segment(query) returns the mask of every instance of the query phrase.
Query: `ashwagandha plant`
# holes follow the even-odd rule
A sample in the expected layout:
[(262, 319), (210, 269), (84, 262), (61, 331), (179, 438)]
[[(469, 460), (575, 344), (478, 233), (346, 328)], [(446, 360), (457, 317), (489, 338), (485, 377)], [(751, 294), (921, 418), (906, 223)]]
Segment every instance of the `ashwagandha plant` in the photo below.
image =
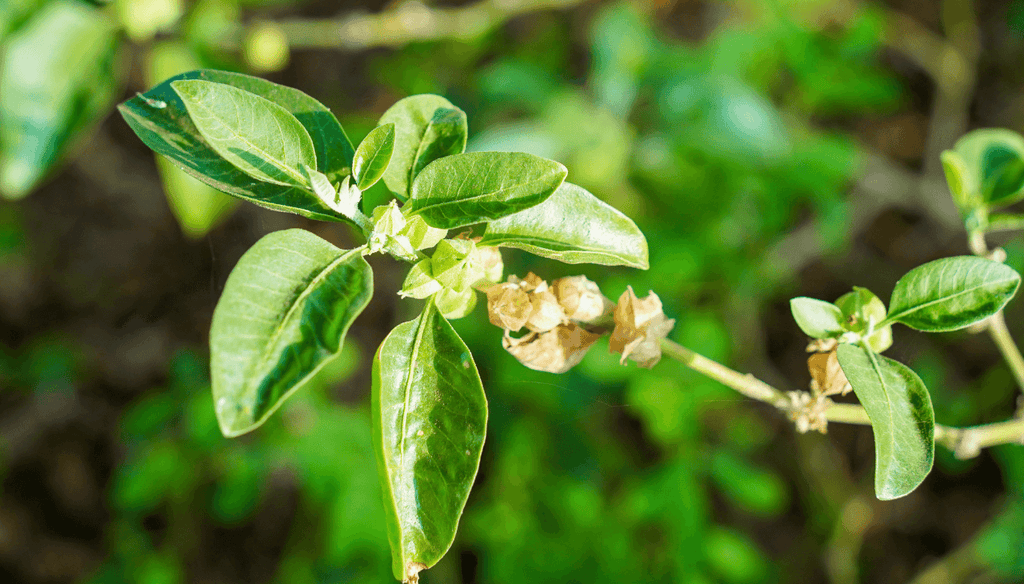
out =
[[(981, 326), (990, 331), (1024, 388), (1024, 362), (1008, 334), (1001, 311), (1019, 287), (1020, 276), (985, 247), (984, 233), (999, 228), (1024, 226), (1024, 220), (990, 214), (992, 209), (1024, 198), (1024, 149), (1019, 137), (1006, 133), (967, 138), (944, 158), (952, 189), (966, 219), (976, 257), (946, 258), (915, 268), (897, 283), (888, 308), (870, 291), (858, 287), (833, 303), (807, 298), (792, 299), (793, 317), (810, 338), (811, 391), (785, 392), (705, 358), (667, 339), (674, 322), (665, 316), (656, 293), (639, 299), (630, 287), (612, 304), (594, 283), (579, 275), (548, 282), (533, 274), (503, 280), (502, 246), (565, 262), (648, 268), (647, 242), (633, 221), (566, 179), (568, 170), (557, 162), (524, 153), (466, 152), (466, 114), (439, 95), (416, 95), (397, 102), (355, 149), (329, 109), (300, 91), (236, 73), (201, 69), (175, 77), (120, 105), (121, 113), (147, 145), (213, 188), (271, 209), (354, 226), (366, 243), (345, 251), (306, 231), (294, 229), (268, 234), (243, 255), (228, 279), (213, 316), (210, 334), (212, 389), (217, 418), (225, 436), (234, 437), (259, 427), (291, 394), (341, 351), (346, 332), (373, 296), (373, 274), (364, 256), (382, 252), (412, 265), (398, 295), (427, 301), (419, 317), (396, 327), (380, 345), (373, 362), (372, 407), (374, 441), (396, 578), (412, 583), (448, 551), (478, 469), (487, 423), (487, 399), (472, 355), (448, 321), (472, 313), (480, 290), (486, 294), (489, 321), (504, 330), (502, 345), (527, 367), (559, 374), (568, 370), (606, 333), (611, 350), (648, 368), (666, 355), (744, 394), (786, 411), (800, 431), (825, 430), (828, 421), (872, 424), (876, 447), (875, 488), (879, 498), (890, 499), (909, 494), (930, 472), (936, 441), (967, 457), (986, 446), (1021, 440), (1024, 419), (964, 429), (935, 425), (928, 390), (910, 368), (879, 354), (892, 344), (892, 325), (899, 323), (932, 333)], [(371, 210), (364, 208), (362, 193), (382, 179), (396, 199)], [(861, 405), (834, 403), (830, 397), (853, 389)]]

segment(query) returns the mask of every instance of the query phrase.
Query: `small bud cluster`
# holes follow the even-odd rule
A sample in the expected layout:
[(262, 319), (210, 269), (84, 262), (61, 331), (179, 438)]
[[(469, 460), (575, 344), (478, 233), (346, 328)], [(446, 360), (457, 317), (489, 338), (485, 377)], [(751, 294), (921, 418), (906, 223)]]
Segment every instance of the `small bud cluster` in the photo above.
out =
[(476, 304), (476, 287), (489, 285), (501, 279), (504, 267), (499, 250), (493, 247), (478, 247), (473, 240), (458, 238), (440, 240), (432, 257), (418, 261), (410, 271), (399, 294), (403, 297), (420, 298), (434, 297), (435, 306), (447, 318), (460, 318), (471, 313)]
[(419, 216), (405, 217), (395, 201), (393, 199), (389, 205), (383, 205), (374, 209), (372, 218), (373, 228), (368, 243), (367, 254), (385, 252), (399, 259), (415, 262), (418, 258), (416, 251), (435, 247), (446, 235), (448, 231), (429, 226)]
[[(622, 364), (628, 358), (645, 367), (651, 367), (661, 358), (660, 344), (676, 321), (665, 318), (660, 300), (653, 292), (640, 301), (629, 287), (615, 306), (603, 295), (596, 284), (583, 276), (560, 278), (549, 284), (531, 272), (524, 280), (511, 275), (507, 282), (487, 288), (489, 320), (493, 324), (505, 330), (502, 345), (524, 365), (532, 369), (555, 373), (564, 373), (580, 362), (592, 345), (608, 331), (603, 321), (613, 313), (614, 327), (610, 342), (611, 351), (622, 353)], [(515, 338), (509, 334), (524, 329), (530, 331), (524, 337)]]

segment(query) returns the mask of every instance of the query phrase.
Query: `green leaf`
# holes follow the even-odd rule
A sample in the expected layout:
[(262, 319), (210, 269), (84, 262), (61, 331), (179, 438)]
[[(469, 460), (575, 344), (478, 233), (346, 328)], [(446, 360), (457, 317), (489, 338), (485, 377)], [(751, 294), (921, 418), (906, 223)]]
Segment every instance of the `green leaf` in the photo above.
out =
[(891, 298), (887, 322), (899, 322), (916, 329), (929, 332), (941, 332), (961, 329), (991, 316), (1004, 307), (1015, 294), (1020, 283), (1020, 275), (1013, 269), (1003, 264), (978, 257), (963, 256), (936, 260), (913, 269), (897, 282)]
[(956, 151), (948, 150), (942, 152), (940, 156), (949, 189), (953, 197), (954, 201), (964, 214), (968, 213), (981, 203), (980, 190), (977, 186), (973, 184), (974, 177), (963, 158)]
[[(885, 324), (887, 314), (885, 304), (871, 291), (862, 287), (854, 286), (852, 291), (840, 297), (834, 304), (842, 312), (841, 323), (846, 330), (865, 336), (864, 340), (873, 351), (880, 353), (892, 346), (892, 324)], [(874, 330), (868, 335), (869, 328)]]
[(372, 186), (383, 176), (392, 158), (395, 142), (395, 126), (392, 122), (378, 127), (369, 133), (356, 150), (353, 162), (353, 173), (356, 179), (358, 188), (364, 191)]
[(798, 297), (790, 300), (791, 311), (795, 321), (804, 333), (813, 338), (827, 338), (841, 335), (845, 330), (841, 324), (843, 317), (842, 311), (838, 307), (831, 303), (807, 297)]
[(641, 269), (648, 269), (648, 246), (643, 234), (629, 218), (582, 188), (564, 181), (546, 201), (528, 209), (489, 223), (480, 244), (516, 248), (541, 256), (572, 264), (585, 263), (604, 265), (624, 265)]
[[(957, 142), (954, 148), (958, 161), (948, 154), (942, 155), (951, 189), (956, 195), (955, 187), (961, 189), (964, 200), (986, 204), (992, 207), (1006, 206), (1024, 199), (1024, 138), (1012, 131), (1003, 129), (979, 129), (968, 133)], [(959, 180), (949, 180), (950, 165), (959, 162)]]
[(199, 79), (230, 85), (257, 95), (275, 103), (287, 110), (298, 119), (312, 139), (316, 155), (316, 168), (335, 183), (350, 174), (353, 155), (351, 144), (333, 114), (317, 101), (300, 91), (246, 75), (214, 70), (196, 70), (167, 80), (152, 89), (121, 104), (119, 109), (125, 119), (147, 146), (172, 160), (192, 176), (221, 191), (273, 210), (288, 212), (323, 221), (352, 222), (347, 218), (333, 210), (307, 189), (258, 181), (249, 176), (221, 157), (207, 144), (190, 118), (184, 104), (170, 84), (178, 80)]
[(567, 174), (565, 167), (556, 162), (526, 153), (480, 152), (454, 155), (439, 159), (427, 166), (416, 178), (411, 190), (408, 213), (421, 215), (428, 224), (436, 228), (452, 229), (472, 224), (499, 219), (537, 205), (549, 198), (562, 183)]
[(838, 347), (838, 360), (872, 423), (875, 445), (875, 493), (880, 500), (891, 500), (909, 494), (924, 480), (932, 468), (934, 453), (934, 416), (930, 396), (921, 379), (905, 365), (858, 346), (843, 344)]
[(386, 111), (379, 121), (381, 126), (391, 123), (395, 124), (395, 144), (391, 163), (382, 176), (388, 188), (403, 200), (408, 198), (411, 186), (418, 173), (431, 162), (441, 157), (462, 153), (465, 149), (468, 129), (465, 113), (444, 98), (436, 95), (424, 94), (407, 97), (399, 101)]
[(340, 353), (346, 331), (369, 301), (373, 291), (372, 274), (359, 249), (341, 250), (307, 231), (291, 229), (266, 235), (244, 254), (230, 275), (214, 313), (210, 334), (212, 386), (218, 420), (225, 436), (232, 437), (248, 432), (259, 426), (295, 391), (329, 361)]
[(201, 80), (180, 80), (172, 83), (172, 87), (182, 100), (194, 124), (213, 150), (245, 173), (259, 180), (284, 185), (308, 186), (308, 182), (301, 169), (302, 164), (316, 169), (316, 156), (312, 140), (299, 121), (285, 109), (264, 98), (229, 85)]
[(191, 239), (197, 240), (203, 238), (211, 229), (226, 220), (239, 201), (199, 181), (165, 158), (157, 156), (156, 163), (170, 208), (183, 233)]
[[(47, 2), (18, 29), (0, 42), (0, 198), (18, 199), (28, 195), (84, 132), (89, 130), (106, 111), (119, 89), (120, 76), (116, 67), (117, 28), (104, 12), (78, 2), (59, 1)], [(0, 35), (12, 22), (2, 22), (4, 15), (16, 20), (27, 15), (31, 6), (8, 5), (6, 0), (0, 11)]]
[(403, 581), (413, 578), (418, 571), (433, 566), (449, 549), (454, 539), (458, 523), (477, 472), (486, 431), (487, 404), (480, 378), (469, 349), (429, 300), (423, 312), (417, 319), (398, 325), (382, 343), (374, 359), (372, 401), (375, 448), (385, 504), (395, 577)]

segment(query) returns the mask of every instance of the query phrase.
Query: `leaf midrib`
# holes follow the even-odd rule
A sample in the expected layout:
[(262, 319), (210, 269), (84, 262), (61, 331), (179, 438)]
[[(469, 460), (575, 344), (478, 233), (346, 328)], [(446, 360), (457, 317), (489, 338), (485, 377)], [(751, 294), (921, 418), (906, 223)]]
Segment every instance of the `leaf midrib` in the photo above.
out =
[[(887, 428), (886, 442), (889, 448), (889, 457), (893, 456), (895, 449), (894, 445), (895, 441), (895, 422), (892, 407), (892, 400), (889, 394), (888, 389), (878, 363), (877, 357), (865, 344), (860, 347), (868, 356), (872, 366), (872, 370), (878, 379), (884, 395), (889, 424)], [(890, 466), (889, 461), (885, 460), (886, 474), (885, 480), (888, 482), (890, 478), (889, 474)]]
[[(403, 395), (403, 415), (401, 427), (401, 438), (399, 442), (399, 470), (404, 469), (404, 461), (407, 424), (413, 381), (413, 374), (417, 357), (427, 326), (428, 318), (433, 315), (435, 308), (432, 298), (427, 303), (421, 316), (411, 352)], [(392, 488), (393, 498), (398, 491)], [(400, 539), (404, 530), (400, 530)], [(397, 507), (398, 501), (395, 501)], [(404, 540), (402, 548), (404, 549)]]
[[(202, 100), (195, 99), (193, 103), (204, 110), (208, 116), (217, 119), (220, 124), (230, 133), (252, 150), (263, 156), (266, 161), (276, 168), (297, 181), (298, 185), (304, 185), (304, 181), (300, 174), (282, 163), (280, 163), (271, 155), (248, 140), (236, 131), (219, 116), (216, 115), (211, 108), (207, 107)], [(275, 115), (273, 118), (279, 129), (284, 133)], [(281, 182), (280, 184), (287, 186), (295, 186)], [(316, 167), (315, 160), (314, 164), (308, 166)], [(234, 104), (236, 108), (238, 104)]]
[[(357, 248), (344, 253), (321, 270), (294, 300), (286, 312), (279, 325), (275, 329), (271, 336), (270, 342), (265, 345), (264, 351), (257, 365), (251, 371), (260, 371), (265, 367), (272, 357), (272, 350), (275, 346), (287, 323), (304, 299), (309, 296), (317, 283), (326, 278), (328, 273), (332, 271), (335, 267), (360, 250)], [(259, 386), (252, 387), (248, 383), (245, 392), (258, 390)]]
[[(482, 199), (490, 197), (495, 197), (497, 194), (506, 192), (514, 189), (527, 188), (538, 183), (543, 183), (544, 179), (542, 176), (532, 180), (516, 184), (512, 186), (486, 192), (475, 196), (457, 199), (446, 199), (438, 197), (428, 198), (418, 198), (414, 197), (412, 201), (424, 201), (423, 205), (415, 205), (414, 214), (420, 214), (425, 211), (430, 210), (442, 210), (452, 206), (460, 206), (466, 203), (474, 203)], [(539, 193), (530, 193), (530, 194), (514, 197), (509, 200), (494, 202), (514, 203), (514, 202), (539, 196)], [(479, 213), (472, 215), (475, 216), (479, 215)]]
[(903, 311), (904, 312), (890, 314), (880, 326), (889, 323), (896, 322), (910, 314), (912, 314), (933, 305), (951, 300), (959, 296), (975, 292), (980, 289), (992, 286), (997, 286), (1017, 280), (1018, 278), (1012, 277), (1000, 280), (988, 282), (974, 286), (968, 289), (962, 290), (956, 293), (923, 303)]

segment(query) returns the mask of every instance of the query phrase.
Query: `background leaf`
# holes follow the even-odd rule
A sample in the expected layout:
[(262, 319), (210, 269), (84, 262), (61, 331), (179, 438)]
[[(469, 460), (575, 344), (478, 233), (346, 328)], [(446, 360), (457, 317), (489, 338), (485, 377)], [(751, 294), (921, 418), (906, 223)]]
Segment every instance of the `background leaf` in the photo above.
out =
[(323, 221), (350, 222), (345, 216), (331, 209), (314, 194), (306, 189), (262, 182), (252, 178), (221, 157), (209, 147), (189, 117), (183, 102), (170, 86), (172, 82), (184, 79), (201, 79), (225, 84), (248, 91), (278, 104), (296, 117), (310, 135), (316, 152), (316, 169), (335, 181), (350, 173), (353, 151), (350, 142), (333, 114), (317, 101), (301, 91), (242, 74), (213, 70), (196, 70), (167, 80), (154, 88), (121, 104), (119, 110), (140, 139), (153, 150), (171, 159), (191, 175), (219, 190), (273, 210), (288, 212)]
[(551, 196), (564, 180), (567, 170), (560, 163), (526, 153), (488, 152), (456, 154), (437, 160), (429, 165), (417, 176), (412, 188), (409, 209), (410, 213), (421, 215), (428, 224), (434, 227), (450, 229), (501, 218), (541, 203)]
[(373, 290), (372, 273), (359, 250), (342, 250), (306, 231), (292, 229), (268, 234), (243, 255), (229, 277), (214, 313), (210, 334), (212, 386), (217, 416), (224, 434), (231, 437), (256, 429), (293, 392), (341, 351), (345, 333), (369, 301)]
[(436, 95), (424, 94), (411, 96), (398, 101), (380, 117), (379, 125), (395, 123), (395, 146), (391, 163), (383, 177), (388, 188), (403, 200), (407, 198), (412, 184), (419, 172), (431, 162), (441, 157), (461, 153), (465, 150), (468, 128), (465, 113), (446, 99)]
[(932, 468), (934, 453), (934, 417), (930, 395), (919, 377), (905, 365), (855, 345), (841, 344), (838, 348), (838, 359), (858, 398), (871, 420), (875, 443), (875, 493), (880, 500), (891, 500), (909, 494), (926, 478)]
[(963, 328), (987, 318), (1002, 309), (1014, 295), (1020, 283), (1020, 275), (1013, 269), (1003, 264), (978, 257), (960, 256), (932, 261), (910, 271), (897, 282), (890, 302), (888, 322), (899, 322), (916, 329), (931, 332), (951, 331)]
[(487, 404), (480, 378), (469, 349), (429, 300), (423, 312), (417, 319), (398, 325), (381, 344), (373, 363), (373, 425), (378, 464), (385, 501), (394, 576), (405, 581), (412, 564), (422, 564), (424, 568), (434, 565), (452, 545), (461, 514), (478, 469), (487, 421)]
[(528, 209), (488, 223), (480, 245), (494, 245), (519, 249), (541, 256), (572, 264), (585, 263), (604, 265), (625, 265), (641, 269), (648, 269), (648, 248), (646, 239), (631, 219), (579, 186), (564, 181), (546, 201)]
[(790, 300), (791, 311), (795, 321), (803, 332), (813, 338), (826, 338), (838, 335), (844, 332), (841, 322), (843, 316), (842, 312), (838, 307), (831, 303), (816, 299), (804, 297), (798, 297)]
[(385, 172), (392, 158), (395, 144), (395, 126), (392, 122), (377, 127), (366, 136), (357, 149), (353, 161), (353, 174), (360, 190), (366, 190), (378, 181)]
[[(79, 2), (55, 1), (44, 6), (25, 24), (8, 38), (0, 38), (0, 110), (0, 193), (4, 198), (17, 199), (27, 195), (61, 157), (69, 145), (82, 131), (91, 126), (110, 104), (118, 85), (119, 77), (113, 70), (116, 53), (116, 31), (114, 25), (103, 12)], [(0, 35), (3, 31), (6, 23), (0, 21)]]
[(183, 101), (192, 120), (209, 145), (222, 157), (247, 174), (259, 180), (287, 185), (308, 186), (308, 181), (301, 169), (303, 164), (315, 169), (316, 159), (312, 139), (295, 117), (281, 107), (259, 96), (228, 85), (202, 80), (181, 80), (172, 83), (172, 87)]
[[(1024, 198), (1024, 138), (1012, 130), (987, 128), (972, 131), (957, 141), (954, 150), (962, 164), (961, 172), (966, 175), (958, 180), (950, 181), (951, 190), (956, 194), (958, 189), (964, 192), (958, 199), (965, 198), (985, 203), (991, 206), (1003, 206), (1011, 204)], [(947, 163), (947, 181), (951, 171)]]

